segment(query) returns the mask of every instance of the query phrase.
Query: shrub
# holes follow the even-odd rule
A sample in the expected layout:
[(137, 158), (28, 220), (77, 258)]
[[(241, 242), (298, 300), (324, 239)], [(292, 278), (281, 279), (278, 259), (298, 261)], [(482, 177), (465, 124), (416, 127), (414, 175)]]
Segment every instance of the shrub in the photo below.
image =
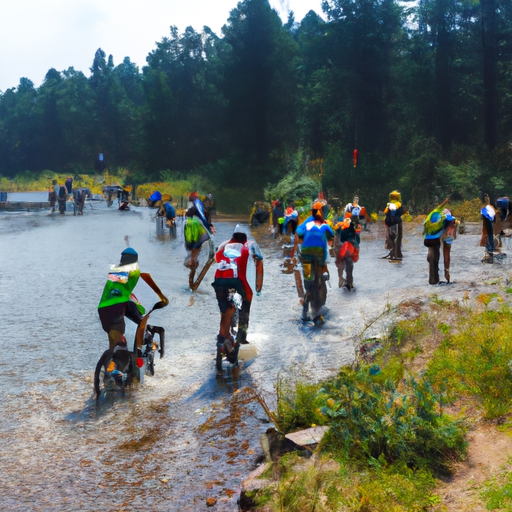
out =
[(466, 200), (462, 202), (452, 204), (447, 206), (451, 209), (452, 214), (459, 219), (463, 218), (467, 221), (472, 222), (477, 222), (481, 220), (481, 216), (480, 211), (482, 207), (482, 201), (477, 198), (470, 200)]
[(309, 428), (313, 424), (321, 424), (325, 423), (325, 417), (319, 413), (319, 408), (323, 402), (323, 398), (318, 395), (320, 384), (314, 384), (301, 381), (297, 381), (291, 378), (280, 378), (276, 384), (277, 400), (277, 407), (278, 427), (283, 433), (292, 432), (302, 428)]
[(442, 413), (440, 396), (435, 392), (427, 379), (422, 378), (414, 379), (409, 377), (396, 384), (391, 378), (383, 382), (375, 380), (371, 367), (363, 365), (355, 369), (346, 368), (341, 370), (337, 378), (327, 383), (319, 393), (324, 398), (324, 405), (320, 411), (331, 420), (327, 443), (329, 449), (346, 457), (361, 459), (377, 459), (382, 456), (388, 463), (399, 462), (415, 468), (428, 468), (433, 471), (443, 473), (449, 472), (449, 463), (463, 455), (466, 449), (464, 424), (459, 421), (452, 421)]

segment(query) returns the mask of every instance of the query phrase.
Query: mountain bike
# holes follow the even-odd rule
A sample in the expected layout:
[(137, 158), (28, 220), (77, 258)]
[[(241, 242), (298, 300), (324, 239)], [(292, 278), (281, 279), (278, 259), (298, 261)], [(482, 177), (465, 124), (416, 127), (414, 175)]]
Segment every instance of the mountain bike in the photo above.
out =
[[(155, 372), (155, 357), (158, 352), (161, 359), (164, 355), (165, 341), (165, 331), (163, 327), (146, 325), (143, 338), (142, 349), (138, 348), (137, 333), (134, 341), (133, 350), (129, 350), (127, 343), (118, 343), (114, 349), (108, 349), (101, 356), (96, 366), (94, 376), (94, 388), (96, 401), (110, 391), (120, 391), (124, 397), (126, 387), (130, 386), (136, 381), (143, 384), (145, 375), (153, 376)], [(158, 333), (158, 342), (154, 337)]]

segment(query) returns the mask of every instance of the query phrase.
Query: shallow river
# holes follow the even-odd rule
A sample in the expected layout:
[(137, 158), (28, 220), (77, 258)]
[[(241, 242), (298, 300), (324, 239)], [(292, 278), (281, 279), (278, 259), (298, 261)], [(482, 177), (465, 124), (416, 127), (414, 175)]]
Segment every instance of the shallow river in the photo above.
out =
[[(361, 257), (354, 270), (355, 294), (337, 288), (336, 267), (330, 262), (332, 288), (328, 288), (326, 324), (321, 329), (302, 323), (293, 275), (281, 274), (282, 250), (263, 227), (252, 232), (265, 254), (265, 281), (262, 295), (253, 300), (248, 338), (259, 353), (251, 364), (242, 363), (240, 377), (235, 380), (227, 367), (222, 378), (215, 377), (214, 355), (219, 316), (212, 286), (213, 268), (194, 294), (187, 287), (188, 275), (183, 263), (185, 253), (181, 231), (175, 239), (157, 234), (152, 210), (137, 208), (124, 213), (94, 201), (82, 217), (34, 212), (0, 212), (0, 465), (2, 472), (0, 499), (4, 511), (77, 511), (101, 510), (207, 511), (206, 498), (217, 498), (215, 510), (235, 511), (239, 485), (261, 456), (259, 437), (269, 426), (262, 408), (242, 390), (247, 387), (257, 390), (273, 406), (273, 386), (278, 376), (293, 367), (316, 379), (332, 374), (342, 365), (353, 361), (360, 332), (367, 327), (365, 338), (381, 333), (393, 320), (392, 315), (381, 315), (387, 306), (408, 299), (430, 300), (433, 294), (449, 299), (475, 298), (480, 292), (497, 291), (497, 277), (503, 285), (510, 275), (508, 259), (499, 265), (481, 265), (478, 226), (456, 240), (452, 250), (452, 286), (428, 286), (428, 269), (419, 226), (408, 225), (404, 239), (404, 263), (394, 265), (379, 257), (384, 255), (382, 226), (371, 226), (371, 233), (362, 233)], [(157, 360), (156, 374), (125, 397), (115, 397), (96, 406), (91, 395), (94, 366), (107, 345), (107, 337), (101, 328), (96, 309), (110, 265), (118, 262), (121, 251), (126, 247), (125, 236), (138, 253), (142, 272), (149, 272), (171, 302), (168, 307), (153, 314), (149, 322), (166, 328), (166, 357)], [(236, 222), (216, 220), (217, 242), (230, 237)], [(143, 304), (150, 307), (157, 297), (141, 285), (135, 292)]]

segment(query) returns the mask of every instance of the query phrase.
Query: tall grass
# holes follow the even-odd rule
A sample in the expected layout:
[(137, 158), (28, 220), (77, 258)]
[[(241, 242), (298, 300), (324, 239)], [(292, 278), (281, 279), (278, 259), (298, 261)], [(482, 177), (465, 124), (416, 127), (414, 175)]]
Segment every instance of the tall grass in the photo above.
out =
[[(329, 429), (314, 456), (307, 462), (297, 454), (285, 457), (280, 461), (278, 483), (260, 494), (258, 499), (272, 511), (385, 511), (428, 510), (442, 501), (434, 493), (436, 478), (450, 473), (455, 462), (464, 458), (467, 450), (466, 433), (473, 419), (481, 417), (481, 412), (490, 419), (509, 414), (512, 394), (512, 307), (505, 304), (498, 294), (481, 295), (475, 306), (433, 299), (427, 312), (418, 311), (416, 318), (398, 322), (390, 329), (389, 335), (369, 357), (350, 367), (343, 367), (335, 377), (322, 382), (308, 382), (303, 372), (279, 380), (276, 386), (275, 425), (283, 431), (292, 431), (318, 424), (328, 425)], [(506, 472), (488, 482), (482, 494), (489, 509), (503, 508), (512, 511), (510, 475)], [(464, 399), (463, 408), (454, 409), (446, 405)], [(445, 411), (462, 411), (451, 417)]]
[(27, 171), (17, 176), (11, 180), (5, 177), (0, 176), (0, 190), (8, 192), (23, 192), (46, 191), (53, 187), (54, 181), (62, 185), (70, 175), (73, 179), (73, 187), (89, 187), (94, 194), (100, 194), (104, 185), (119, 184), (124, 184), (123, 174), (119, 175), (116, 174), (112, 175), (108, 173), (88, 175), (88, 174), (59, 174), (48, 170), (37, 173)]
[[(456, 331), (446, 337), (441, 345), (434, 354), (428, 366), (428, 375), (438, 390), (444, 389), (449, 400), (455, 401), (460, 395), (472, 398), (483, 410), (486, 418), (496, 418), (509, 412), (512, 401), (512, 311), (510, 306), (504, 306), (499, 310), (485, 309), (481, 311), (474, 311), (472, 315), (460, 322)], [(481, 299), (484, 304), (488, 302), (485, 297)]]

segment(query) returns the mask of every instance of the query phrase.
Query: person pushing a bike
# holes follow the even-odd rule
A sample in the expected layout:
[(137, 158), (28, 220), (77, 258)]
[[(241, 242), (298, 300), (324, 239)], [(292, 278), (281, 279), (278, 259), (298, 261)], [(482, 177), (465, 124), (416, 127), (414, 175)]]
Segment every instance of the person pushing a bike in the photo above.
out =
[(186, 220), (184, 226), (184, 231), (185, 247), (187, 254), (184, 264), (187, 268), (194, 269), (198, 267), (197, 259), (201, 250), (202, 245), (210, 239), (212, 235), (202, 221), (196, 206), (191, 206), (186, 213)]
[[(231, 239), (223, 242), (219, 247), (216, 253), (215, 258), (218, 265), (212, 285), (215, 290), (221, 317), (219, 331), (217, 338), (217, 353), (225, 355), (230, 363), (236, 364), (238, 357), (239, 344), (247, 344), (247, 333), (249, 322), (250, 309), (254, 291), (260, 294), (263, 283), (263, 257), (258, 244), (254, 241), (248, 241), (246, 233), (237, 225)], [(232, 321), (236, 306), (234, 300), (235, 292), (242, 297), (242, 304), (239, 312), (238, 327), (235, 341), (231, 333)], [(217, 371), (222, 373), (221, 358), (217, 357)]]
[(331, 228), (325, 221), (323, 215), (323, 203), (317, 200), (311, 207), (311, 216), (298, 226), (295, 235), (295, 242), (291, 256), (292, 258), (300, 243), (300, 259), (302, 264), (305, 292), (303, 306), (302, 321), (310, 320), (309, 311), (310, 306), (314, 324), (321, 325), (324, 321), (321, 311), (326, 302), (327, 291), (325, 282), (328, 275), (326, 265), (328, 253), (328, 244), (332, 244), (334, 233)]

